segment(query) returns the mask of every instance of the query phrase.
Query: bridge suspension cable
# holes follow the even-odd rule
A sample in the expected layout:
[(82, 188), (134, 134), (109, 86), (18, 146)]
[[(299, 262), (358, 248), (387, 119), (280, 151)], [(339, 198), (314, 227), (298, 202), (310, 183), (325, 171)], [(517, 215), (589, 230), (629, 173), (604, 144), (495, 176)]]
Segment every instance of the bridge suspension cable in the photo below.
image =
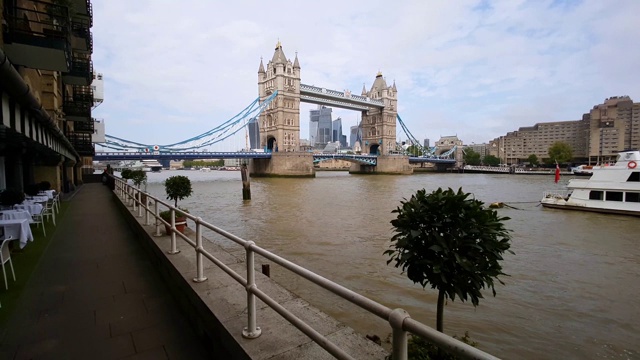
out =
[(258, 118), (261, 113), (276, 97), (278, 92), (276, 91), (260, 103), (260, 98), (256, 99), (240, 112), (228, 120), (217, 126), (197, 136), (175, 143), (162, 145), (156, 144), (146, 144), (125, 139), (109, 135), (105, 135), (106, 141), (102, 146), (110, 149), (122, 151), (129, 150), (144, 152), (161, 152), (192, 151), (209, 146), (224, 140), (234, 135), (247, 126), (250, 121)]
[(408, 139), (412, 144), (414, 146), (422, 153), (422, 157), (440, 158), (448, 156), (455, 151), (455, 147), (451, 150), (446, 153), (447, 155), (443, 154), (439, 155), (439, 156), (435, 154), (436, 148), (435, 146), (429, 148), (425, 147), (415, 138), (406, 125), (398, 113), (397, 115), (397, 120)]

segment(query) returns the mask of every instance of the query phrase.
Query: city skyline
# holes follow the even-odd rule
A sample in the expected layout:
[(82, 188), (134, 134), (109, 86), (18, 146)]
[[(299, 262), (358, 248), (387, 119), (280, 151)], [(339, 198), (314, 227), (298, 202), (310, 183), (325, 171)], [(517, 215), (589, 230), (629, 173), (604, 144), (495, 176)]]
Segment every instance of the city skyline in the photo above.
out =
[[(548, 121), (577, 120), (586, 111), (610, 96), (625, 95), (640, 99), (637, 86), (640, 76), (633, 66), (640, 62), (640, 50), (636, 49), (634, 14), (640, 10), (640, 2), (619, 0), (615, 5), (591, 1), (494, 2), (488, 1), (463, 1), (452, 3), (411, 2), (390, 6), (385, 2), (367, 2), (366, 6), (333, 2), (318, 4), (283, 3), (288, 15), (281, 22), (281, 10), (262, 6), (258, 3), (217, 5), (187, 0), (178, 7), (162, 7), (146, 0), (134, 5), (120, 0), (94, 2), (94, 68), (105, 77), (105, 102), (95, 110), (94, 117), (105, 119), (107, 134), (135, 141), (163, 144), (179, 141), (202, 133), (231, 118), (257, 97), (257, 70), (261, 57), (268, 60), (277, 41), (281, 41), (287, 57), (292, 59), (299, 54), (302, 83), (360, 94), (363, 86), (369, 89), (378, 71), (398, 87), (398, 112), (417, 139), (456, 135), (466, 143), (483, 143), (521, 127)], [(334, 108), (334, 118), (341, 117), (346, 128), (356, 125), (360, 113)], [(246, 147), (243, 134), (227, 145), (236, 149)], [(300, 114), (303, 118), (315, 105), (301, 104)], [(308, 134), (307, 121), (301, 121), (300, 134)], [(213, 24), (208, 14), (214, 14), (221, 20)], [(261, 11), (243, 11), (250, 6), (261, 7)]]

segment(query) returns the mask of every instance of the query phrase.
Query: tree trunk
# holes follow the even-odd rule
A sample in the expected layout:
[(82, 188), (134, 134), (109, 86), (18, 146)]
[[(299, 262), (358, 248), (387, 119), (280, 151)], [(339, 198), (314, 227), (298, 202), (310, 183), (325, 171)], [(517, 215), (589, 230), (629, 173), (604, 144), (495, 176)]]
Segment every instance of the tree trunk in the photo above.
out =
[(437, 306), (437, 331), (442, 332), (443, 332), (443, 310), (444, 303), (445, 293), (443, 289), (440, 289), (439, 292)]

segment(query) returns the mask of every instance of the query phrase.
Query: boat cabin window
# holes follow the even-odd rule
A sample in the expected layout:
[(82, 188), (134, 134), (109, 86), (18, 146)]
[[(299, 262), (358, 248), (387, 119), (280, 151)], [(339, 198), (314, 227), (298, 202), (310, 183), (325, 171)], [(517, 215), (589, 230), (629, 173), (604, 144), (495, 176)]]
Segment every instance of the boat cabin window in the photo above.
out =
[(625, 201), (628, 202), (640, 202), (640, 193), (627, 192), (625, 197)]
[(636, 171), (635, 171), (633, 172), (632, 172), (627, 180), (627, 182), (640, 182), (640, 172)]
[(603, 200), (603, 191), (599, 191), (593, 190), (589, 192), (589, 199), (592, 200)]
[(623, 200), (623, 192), (613, 191), (607, 191), (606, 194), (606, 200), (609, 201), (618, 201), (622, 202)]

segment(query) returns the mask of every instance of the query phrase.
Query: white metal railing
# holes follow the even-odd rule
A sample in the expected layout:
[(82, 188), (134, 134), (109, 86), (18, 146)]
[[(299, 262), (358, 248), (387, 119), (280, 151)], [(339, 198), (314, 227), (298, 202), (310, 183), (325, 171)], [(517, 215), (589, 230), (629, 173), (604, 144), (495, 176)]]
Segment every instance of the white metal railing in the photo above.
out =
[(543, 194), (543, 200), (544, 198), (551, 199), (549, 198), (558, 199), (564, 199), (564, 200), (568, 199), (571, 194), (574, 191), (571, 189), (563, 189), (561, 190), (552, 190), (544, 191)]
[[(163, 201), (128, 184), (120, 178), (115, 177), (115, 191), (127, 205), (138, 211), (138, 217), (144, 217), (144, 225), (150, 225), (150, 214), (155, 220), (155, 236), (161, 236), (160, 229), (161, 224), (170, 226), (171, 240), (169, 254), (177, 254), (177, 236), (194, 248), (196, 259), (196, 275), (193, 282), (202, 282), (207, 280), (204, 271), (204, 258), (208, 259), (240, 284), (244, 286), (247, 292), (247, 310), (248, 314), (247, 325), (242, 331), (242, 336), (249, 339), (259, 337), (261, 333), (256, 317), (256, 296), (337, 359), (354, 359), (349, 354), (330, 341), (323, 335), (281, 305), (275, 300), (258, 288), (255, 281), (255, 271), (254, 258), (257, 253), (297, 275), (306, 279), (388, 322), (392, 330), (392, 354), (394, 360), (407, 360), (407, 350), (408, 332), (427, 340), (445, 351), (465, 359), (499, 359), (491, 355), (451, 337), (415, 320), (403, 309), (392, 309), (336, 283), (256, 245), (253, 241), (245, 240), (190, 214), (185, 214), (187, 218), (196, 223), (195, 240), (177, 231), (175, 213), (178, 209)], [(206, 250), (202, 244), (202, 233), (204, 227), (244, 247), (246, 262), (246, 279), (236, 272)], [(165, 222), (159, 215), (159, 204), (172, 211), (170, 222)], [(142, 195), (146, 195), (146, 201), (140, 201)]]

